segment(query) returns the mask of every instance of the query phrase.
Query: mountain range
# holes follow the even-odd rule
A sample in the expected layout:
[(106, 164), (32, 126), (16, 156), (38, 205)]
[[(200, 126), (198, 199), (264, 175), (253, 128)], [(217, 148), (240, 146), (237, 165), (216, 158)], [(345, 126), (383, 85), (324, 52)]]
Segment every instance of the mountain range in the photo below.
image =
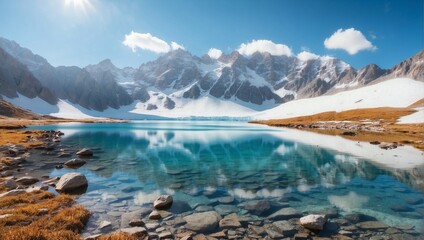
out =
[(169, 52), (150, 62), (141, 64), (139, 68), (118, 68), (108, 59), (85, 67), (65, 66), (54, 67), (44, 58), (10, 40), (0, 38), (0, 97), (8, 99), (17, 99), (21, 97), (32, 99), (37, 97), (50, 105), (67, 104), (84, 112), (104, 112), (125, 109), (134, 114), (166, 116), (178, 116), (178, 111), (185, 111), (187, 116), (202, 114), (202, 107), (213, 107), (224, 116), (226, 111), (230, 112), (234, 109), (241, 109), (246, 112), (256, 112), (270, 109), (292, 100), (319, 96), (362, 87), (394, 78), (405, 77), (424, 82), (424, 49), (414, 56), (389, 69), (383, 69), (373, 63), (357, 70), (339, 59), (327, 56), (320, 57), (316, 56), (303, 57), (289, 56), (275, 56), (268, 53), (257, 52), (250, 56), (245, 56), (236, 51), (229, 54), (223, 54), (216, 59), (206, 55), (198, 57), (185, 50), (180, 49)]

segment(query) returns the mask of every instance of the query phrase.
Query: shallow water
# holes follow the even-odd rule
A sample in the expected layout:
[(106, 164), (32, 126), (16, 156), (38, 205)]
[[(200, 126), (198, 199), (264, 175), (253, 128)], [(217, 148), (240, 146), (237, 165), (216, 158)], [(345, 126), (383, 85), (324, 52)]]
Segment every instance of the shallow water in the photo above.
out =
[[(84, 147), (94, 148), (94, 157), (87, 160), (87, 164), (78, 169), (55, 169), (48, 172), (49, 176), (60, 176), (67, 172), (75, 171), (83, 173), (87, 176), (89, 184), (87, 192), (78, 198), (78, 202), (84, 205), (94, 213), (85, 233), (98, 233), (97, 226), (103, 220), (112, 221), (113, 229), (119, 228), (119, 218), (122, 213), (138, 209), (143, 206), (150, 206), (154, 199), (161, 194), (171, 194), (175, 200), (186, 202), (193, 209), (206, 206), (213, 207), (224, 215), (233, 212), (248, 215), (242, 206), (243, 202), (255, 199), (268, 199), (278, 203), (289, 199), (290, 206), (302, 212), (321, 211), (335, 206), (342, 215), (354, 212), (364, 213), (393, 226), (409, 225), (422, 233), (424, 210), (424, 164), (420, 164), (421, 159), (408, 159), (415, 161), (413, 166), (400, 169), (393, 169), (393, 163), (389, 166), (356, 156), (350, 151), (343, 152), (343, 145), (338, 150), (322, 148), (316, 133), (312, 136), (318, 140), (312, 145), (290, 139), (288, 130), (237, 122), (185, 121), (141, 121), (128, 123), (82, 124), (77, 123), (32, 127), (38, 129), (50, 129), (59, 130), (65, 133), (61, 143), (62, 147), (71, 151)], [(235, 200), (229, 204), (220, 204), (218, 199), (224, 196), (234, 196)], [(307, 133), (304, 138), (311, 139)]]

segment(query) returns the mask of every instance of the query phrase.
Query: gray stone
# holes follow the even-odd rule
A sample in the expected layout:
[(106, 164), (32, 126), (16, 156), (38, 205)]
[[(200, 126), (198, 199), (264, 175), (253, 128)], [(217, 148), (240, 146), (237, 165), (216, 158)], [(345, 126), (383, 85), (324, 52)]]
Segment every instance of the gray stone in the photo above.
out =
[(154, 230), (158, 228), (159, 228), (160, 224), (157, 222), (149, 222), (145, 224), (145, 227), (149, 230)]
[(111, 222), (107, 221), (102, 221), (99, 226), (99, 229), (103, 229), (109, 227), (111, 227), (112, 223), (111, 225)]
[(93, 156), (93, 151), (91, 149), (87, 148), (84, 148), (78, 151), (77, 152), (76, 154), (80, 156)]
[(301, 213), (295, 209), (290, 207), (288, 208), (283, 208), (272, 214), (268, 217), (268, 219), (276, 221), (281, 220), (288, 220), (288, 219), (301, 217)]
[(218, 199), (218, 202), (225, 204), (228, 204), (234, 202), (234, 200), (235, 200), (233, 196), (225, 196), (227, 197), (222, 197)]
[(385, 224), (381, 222), (377, 221), (368, 221), (364, 222), (361, 222), (358, 224), (357, 225), (359, 228), (367, 230), (372, 230), (385, 229), (389, 227)]
[(237, 228), (241, 227), (241, 225), (239, 221), (238, 215), (234, 213), (229, 215), (228, 215), (224, 217), (224, 218), (219, 221), (219, 226), (221, 229), (232, 228)]
[(129, 228), (123, 228), (119, 230), (121, 231), (128, 234), (133, 237), (140, 238), (140, 239), (146, 236), (147, 234), (147, 232), (145, 228), (141, 227), (133, 227)]
[(300, 224), (304, 227), (311, 230), (320, 230), (320, 231), (324, 229), (324, 226), (327, 220), (325, 216), (326, 215), (316, 215), (312, 214), (310, 215), (305, 216), (301, 218), (300, 219)]
[(172, 238), (173, 236), (171, 232), (169, 231), (164, 231), (159, 234), (159, 239), (165, 239)]
[(140, 208), (138, 210), (126, 213), (123, 213), (121, 216), (121, 228), (126, 228), (130, 226), (129, 224), (131, 220), (136, 219), (141, 219), (147, 216), (151, 211), (151, 209), (149, 208)]
[(249, 212), (255, 215), (259, 215), (260, 216), (266, 214), (271, 208), (270, 202), (266, 200), (257, 200), (255, 201), (251, 201), (247, 202), (244, 204), (244, 208)]
[(152, 211), (149, 215), (149, 219), (156, 220), (160, 219), (161, 217), (160, 213), (157, 211), (156, 210)]
[(87, 179), (86, 178), (83, 174), (74, 172), (72, 172), (63, 175), (58, 182), (56, 186), (56, 191), (63, 192), (69, 192), (74, 191), (80, 189), (85, 189), (88, 185)]
[(134, 219), (130, 220), (129, 225), (133, 227), (142, 226), (144, 225), (144, 223), (141, 219), (137, 218), (139, 219)]
[(221, 221), (221, 216), (216, 212), (214, 211), (211, 211), (207, 212), (195, 213), (184, 217), (184, 219), (187, 223), (185, 224), (185, 228), (189, 230), (190, 230), (203, 233), (211, 232), (217, 229), (220, 219)]
[(218, 205), (214, 207), (215, 211), (219, 213), (221, 215), (226, 215), (236, 212), (238, 212), (238, 208), (236, 206), (232, 205), (226, 205), (220, 204), (222, 205)]
[(25, 176), (23, 177), (22, 177), (16, 180), (17, 183), (23, 185), (30, 185), (35, 183), (39, 181), (40, 180), (34, 177), (29, 176)]
[(79, 167), (85, 164), (86, 162), (86, 161), (81, 159), (75, 158), (76, 159), (72, 159), (64, 163), (65, 166), (70, 167)]
[(290, 222), (285, 220), (281, 221), (278, 221), (273, 223), (272, 226), (274, 227), (273, 229), (279, 233), (285, 236), (292, 236), (298, 231), (297, 226), (296, 226)]
[(170, 208), (173, 202), (173, 200), (172, 196), (168, 195), (162, 195), (156, 199), (153, 204), (154, 208), (159, 209), (166, 209)]

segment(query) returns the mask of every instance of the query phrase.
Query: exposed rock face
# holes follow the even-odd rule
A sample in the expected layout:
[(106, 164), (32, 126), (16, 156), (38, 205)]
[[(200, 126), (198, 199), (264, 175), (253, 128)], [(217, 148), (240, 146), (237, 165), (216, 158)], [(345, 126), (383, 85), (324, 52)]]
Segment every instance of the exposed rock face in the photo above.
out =
[(60, 179), (56, 186), (56, 191), (61, 192), (72, 192), (81, 189), (85, 188), (89, 185), (88, 184), (86, 177), (82, 174), (74, 172), (70, 173), (68, 173), (63, 175)]
[(162, 195), (156, 199), (153, 204), (154, 208), (157, 209), (166, 209), (170, 208), (173, 202), (173, 200), (172, 196), (168, 195)]
[(13, 98), (18, 97), (18, 93), (22, 95), (29, 98), (33, 98), (38, 97), (51, 104), (56, 104), (58, 100), (56, 96), (47, 88), (43, 86), (39, 80), (35, 78), (33, 74), (28, 70), (26, 66), (17, 60), (4, 50), (0, 46), (0, 94), (9, 98)]
[(166, 97), (166, 99), (164, 103), (164, 107), (171, 110), (175, 108), (175, 102), (168, 97)]
[(195, 213), (184, 217), (184, 219), (187, 223), (185, 224), (185, 228), (196, 232), (205, 233), (212, 232), (217, 229), (220, 219), (221, 221), (221, 216), (216, 212), (214, 211), (207, 211), (209, 212)]
[(300, 218), (300, 224), (304, 227), (311, 230), (320, 230), (320, 231), (324, 229), (324, 226), (327, 220), (325, 216), (326, 215), (316, 215), (312, 214), (304, 217)]

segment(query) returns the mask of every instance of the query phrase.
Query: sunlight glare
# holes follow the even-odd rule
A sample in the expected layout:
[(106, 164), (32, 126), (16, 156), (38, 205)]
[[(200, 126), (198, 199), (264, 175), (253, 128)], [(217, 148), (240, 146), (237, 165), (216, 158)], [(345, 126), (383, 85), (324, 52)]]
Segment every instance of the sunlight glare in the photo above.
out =
[(91, 7), (91, 5), (90, 0), (65, 0), (65, 5), (68, 7), (72, 6), (75, 9), (79, 9), (85, 12), (87, 9)]

